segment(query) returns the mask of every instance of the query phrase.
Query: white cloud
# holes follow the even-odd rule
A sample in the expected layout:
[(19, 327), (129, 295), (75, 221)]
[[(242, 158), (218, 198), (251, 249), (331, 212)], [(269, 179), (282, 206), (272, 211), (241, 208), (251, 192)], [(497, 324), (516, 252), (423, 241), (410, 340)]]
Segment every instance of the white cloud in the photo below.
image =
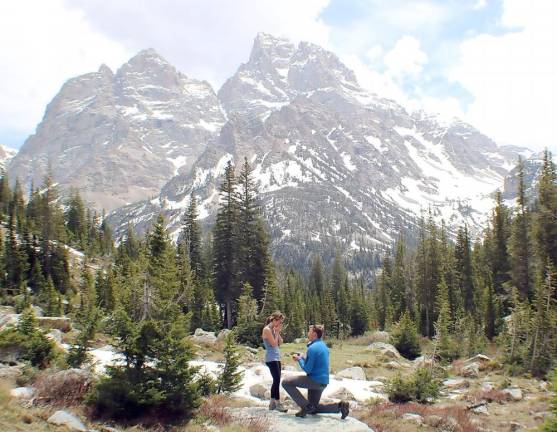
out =
[(501, 24), (519, 29), (512, 32), (497, 36), (482, 34), (461, 43), (459, 60), (450, 72), (450, 78), (464, 86), (473, 96), (474, 100), (466, 112), (466, 120), (478, 127), (501, 144), (510, 144), (530, 146), (539, 149), (545, 146), (555, 146), (555, 120), (557, 116), (557, 58), (553, 55), (555, 42), (557, 38), (557, 28), (550, 20), (557, 15), (557, 3), (550, 0), (542, 1), (529, 1), (505, 0)]
[(318, 17), (330, 0), (281, 0), (237, 0), (233, 1), (209, 0), (162, 0), (155, 2), (148, 0), (124, 0), (100, 2), (87, 0), (20, 0), (0, 2), (0, 39), (3, 45), (0, 66), (0, 135), (16, 130), (20, 134), (31, 133), (42, 117), (46, 106), (67, 79), (97, 69), (104, 62), (114, 70), (142, 48), (153, 47), (180, 70), (190, 76), (207, 80), (217, 86), (233, 73), (242, 61), (247, 61), (254, 37), (260, 31), (286, 36), (294, 40), (307, 40), (327, 46), (329, 38), (329, 27)]
[(402, 36), (396, 43), (392, 50), (387, 53), (384, 58), (384, 62), (392, 75), (398, 78), (401, 78), (408, 75), (413, 76), (419, 75), (423, 69), (423, 67), (427, 62), (428, 58), (425, 52), (421, 49), (419, 40), (411, 36)]
[(487, 0), (477, 0), (475, 4), (474, 4), (472, 8), (475, 10), (480, 10), (486, 7), (487, 5)]
[(91, 29), (81, 14), (64, 8), (61, 0), (41, 1), (20, 0), (0, 2), (0, 40), (2, 40), (2, 52), (0, 62), (0, 129), (32, 132), (44, 113), (46, 105), (57, 92), (65, 80), (73, 76), (96, 70), (102, 62), (114, 68), (122, 63), (130, 54), (125, 48)]
[(212, 0), (160, 0), (156, 2), (149, 0), (125, 0), (98, 2), (86, 0), (68, 0), (68, 5), (83, 11), (89, 23), (104, 34), (136, 51), (146, 47), (154, 48), (181, 71), (192, 77), (208, 80), (217, 87), (235, 72), (240, 63), (247, 61), (254, 37), (259, 31), (287, 37), (295, 41), (304, 40), (327, 46), (330, 28), (318, 17), (330, 0), (280, 0), (236, 0), (232, 1)]

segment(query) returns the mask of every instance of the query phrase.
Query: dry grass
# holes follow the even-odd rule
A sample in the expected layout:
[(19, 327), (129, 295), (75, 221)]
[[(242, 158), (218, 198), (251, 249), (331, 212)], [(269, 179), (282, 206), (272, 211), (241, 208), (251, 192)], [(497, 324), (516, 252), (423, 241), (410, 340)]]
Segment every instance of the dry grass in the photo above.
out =
[(35, 432), (46, 432), (52, 430), (45, 421), (51, 415), (51, 410), (43, 408), (29, 407), (22, 407), (17, 401), (12, 399), (10, 395), (10, 389), (14, 387), (9, 381), (0, 380), (0, 431)]
[(489, 390), (481, 390), (481, 389), (474, 392), (468, 394), (466, 399), (470, 402), (475, 403), (479, 403), (483, 401), (491, 403), (494, 402), (502, 404), (511, 400), (510, 395), (500, 390), (495, 389)]
[[(365, 410), (358, 412), (358, 418), (378, 432), (408, 432), (430, 430), (438, 430), (466, 432), (478, 432), (482, 429), (477, 423), (473, 421), (471, 414), (467, 411), (466, 407), (458, 405), (446, 406), (423, 405), (414, 403), (402, 404), (395, 404), (388, 402), (370, 406)], [(402, 421), (401, 418), (405, 413), (419, 414), (423, 419), (425, 424), (420, 426), (412, 422)]]

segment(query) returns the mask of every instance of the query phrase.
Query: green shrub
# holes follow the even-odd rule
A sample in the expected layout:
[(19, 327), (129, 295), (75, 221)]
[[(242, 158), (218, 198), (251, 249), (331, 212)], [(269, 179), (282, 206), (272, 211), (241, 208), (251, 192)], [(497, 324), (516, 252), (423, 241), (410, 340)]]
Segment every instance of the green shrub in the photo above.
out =
[(426, 368), (420, 368), (415, 371), (413, 375), (406, 379), (401, 377), (399, 374), (387, 382), (386, 390), (390, 401), (396, 403), (403, 403), (411, 401), (415, 401), (421, 403), (425, 403), (437, 398), (439, 394), (440, 384), (439, 380)]
[(414, 323), (407, 312), (405, 312), (398, 323), (392, 328), (390, 339), (391, 344), (395, 346), (402, 356), (412, 360), (419, 356), (421, 352), (418, 333)]
[(201, 396), (209, 396), (217, 393), (218, 385), (217, 381), (211, 374), (207, 373), (203, 373), (199, 375), (199, 376), (196, 382)]
[(33, 312), (28, 308), (21, 316), (17, 328), (10, 328), (0, 332), (0, 350), (15, 353), (16, 357), (29, 361), (31, 365), (42, 369), (48, 366), (55, 357), (56, 353), (54, 343), (45, 336), (43, 332), (35, 327), (35, 318)]
[(237, 341), (241, 344), (255, 348), (258, 348), (262, 346), (262, 340), (261, 336), (262, 330), (262, 324), (258, 321), (247, 321), (240, 323), (234, 328), (234, 332), (236, 333)]

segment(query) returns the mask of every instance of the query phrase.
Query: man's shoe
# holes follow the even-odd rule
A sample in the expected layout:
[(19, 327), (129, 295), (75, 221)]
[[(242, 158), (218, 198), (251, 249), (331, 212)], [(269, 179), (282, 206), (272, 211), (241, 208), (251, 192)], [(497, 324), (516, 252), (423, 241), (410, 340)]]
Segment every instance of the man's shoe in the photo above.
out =
[(300, 411), (299, 411), (294, 415), (297, 417), (304, 418), (308, 415), (306, 414), (316, 414), (316, 409), (311, 405), (307, 405), (306, 407), (302, 407)]
[(339, 406), (341, 414), (341, 419), (345, 419), (348, 416), (349, 412), (349, 403), (346, 401), (341, 401), (339, 404)]

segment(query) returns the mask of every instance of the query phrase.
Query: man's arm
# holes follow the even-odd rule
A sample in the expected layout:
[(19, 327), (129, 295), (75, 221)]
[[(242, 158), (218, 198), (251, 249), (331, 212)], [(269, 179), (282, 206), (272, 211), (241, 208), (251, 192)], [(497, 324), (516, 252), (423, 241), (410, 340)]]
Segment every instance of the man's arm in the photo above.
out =
[(317, 356), (315, 350), (310, 347), (307, 352), (306, 357), (306, 359), (302, 358), (299, 359), (298, 362), (301, 368), (308, 374), (310, 374), (313, 370), (315, 366), (316, 358)]

